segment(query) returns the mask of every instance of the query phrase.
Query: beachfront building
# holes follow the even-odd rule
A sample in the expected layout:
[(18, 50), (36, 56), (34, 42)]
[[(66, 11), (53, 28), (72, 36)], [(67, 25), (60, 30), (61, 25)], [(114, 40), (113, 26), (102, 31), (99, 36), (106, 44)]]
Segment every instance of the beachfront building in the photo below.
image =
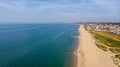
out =
[(114, 33), (120, 35), (120, 24), (87, 24), (86, 26), (87, 30), (94, 30), (104, 32), (109, 32)]

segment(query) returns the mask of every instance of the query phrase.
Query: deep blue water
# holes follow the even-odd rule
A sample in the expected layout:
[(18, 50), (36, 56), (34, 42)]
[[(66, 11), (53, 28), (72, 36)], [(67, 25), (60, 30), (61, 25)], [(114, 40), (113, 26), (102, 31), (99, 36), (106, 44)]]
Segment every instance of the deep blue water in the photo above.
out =
[(72, 37), (72, 36), (76, 36), (78, 35), (77, 30), (79, 26), (80, 25), (70, 24), (7, 24), (3, 24), (1, 25), (0, 26), (0, 67), (63, 67), (68, 66), (70, 61), (70, 57), (71, 53), (68, 51), (74, 50), (74, 48), (76, 45), (76, 41), (77, 39)]

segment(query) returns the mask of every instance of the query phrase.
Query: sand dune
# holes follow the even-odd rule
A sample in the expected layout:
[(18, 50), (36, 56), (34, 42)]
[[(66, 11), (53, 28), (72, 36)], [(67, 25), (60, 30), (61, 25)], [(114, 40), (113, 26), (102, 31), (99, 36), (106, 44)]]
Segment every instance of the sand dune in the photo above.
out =
[(85, 30), (83, 25), (82, 24), (79, 28), (80, 35), (79, 38), (79, 44), (76, 54), (77, 52), (77, 59), (78, 57), (77, 62), (77, 67), (116, 67), (118, 66), (114, 64), (111, 57), (112, 53), (108, 52), (106, 52), (100, 49), (95, 45), (95, 41), (94, 40), (89, 32)]

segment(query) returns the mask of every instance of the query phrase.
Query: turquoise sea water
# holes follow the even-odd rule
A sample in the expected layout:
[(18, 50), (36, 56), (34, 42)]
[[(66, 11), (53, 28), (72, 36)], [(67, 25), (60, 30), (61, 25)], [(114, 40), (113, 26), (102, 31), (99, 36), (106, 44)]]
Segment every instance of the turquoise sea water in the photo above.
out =
[(0, 25), (0, 67), (66, 67), (66, 66), (68, 67), (71, 60), (70, 61), (71, 55), (71, 51), (73, 51), (76, 45), (76, 40), (78, 39), (71, 37), (73, 36), (77, 36), (78, 34), (77, 30), (79, 26), (80, 25), (70, 24), (4, 24)]

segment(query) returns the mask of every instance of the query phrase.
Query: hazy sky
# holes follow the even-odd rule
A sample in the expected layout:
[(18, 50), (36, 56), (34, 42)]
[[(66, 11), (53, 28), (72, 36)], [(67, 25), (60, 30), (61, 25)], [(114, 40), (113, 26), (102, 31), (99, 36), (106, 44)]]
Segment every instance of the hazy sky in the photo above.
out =
[(120, 0), (0, 0), (0, 22), (69, 22), (86, 21), (120, 21)]

